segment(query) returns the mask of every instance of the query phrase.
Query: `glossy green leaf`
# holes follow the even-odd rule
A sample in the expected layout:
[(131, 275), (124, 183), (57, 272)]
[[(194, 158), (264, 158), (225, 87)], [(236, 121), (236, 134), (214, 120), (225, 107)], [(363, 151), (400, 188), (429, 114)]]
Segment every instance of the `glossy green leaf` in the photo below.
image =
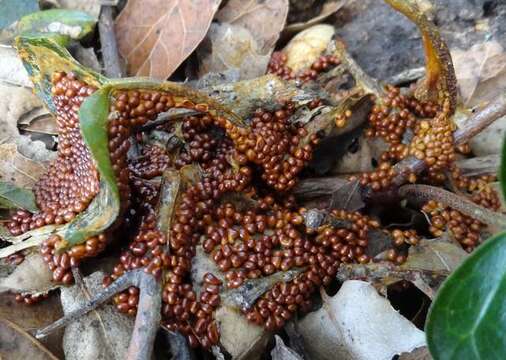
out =
[(500, 169), (499, 172), (499, 179), (501, 187), (503, 199), (506, 199), (506, 137), (503, 142), (502, 152)]
[(76, 40), (82, 39), (92, 33), (96, 24), (96, 19), (83, 11), (64, 9), (52, 9), (50, 10), (40, 11), (32, 13), (21, 18), (17, 25), (17, 33), (20, 34), (43, 34), (47, 37), (51, 37), (55, 36), (65, 44), (71, 39)]
[(71, 245), (82, 243), (88, 238), (99, 234), (106, 230), (116, 219), (120, 210), (120, 197), (115, 175), (109, 155), (107, 123), (109, 118), (110, 90), (107, 86), (87, 98), (80, 107), (79, 114), (81, 133), (86, 144), (95, 162), (100, 178), (100, 190), (86, 210), (78, 215), (73, 221), (66, 225), (63, 234), (64, 239)]
[(82, 80), (88, 84), (99, 88), (106, 80), (102, 75), (84, 67), (76, 61), (66, 49), (52, 39), (42, 35), (24, 35), (16, 38), (15, 46), (31, 79), (34, 84), (34, 90), (51, 112), (55, 113), (55, 107), (52, 100), (51, 89), (52, 86), (51, 79), (52, 74), (57, 71), (74, 72)]
[(430, 310), (426, 327), (427, 340), (430, 351), (435, 360), (490, 359), (504, 359), (506, 355), (506, 289), (506, 233), (501, 233), (489, 239), (474, 251), (447, 279), (441, 288)]
[(39, 10), (39, 5), (37, 0), (0, 0), (0, 29), (3, 29), (17, 21), (23, 16), (37, 11)]
[(24, 209), (29, 211), (33, 213), (39, 211), (39, 210), (35, 202), (35, 197), (32, 191), (30, 190), (18, 187), (11, 183), (4, 182), (0, 181), (0, 208), (19, 209)]

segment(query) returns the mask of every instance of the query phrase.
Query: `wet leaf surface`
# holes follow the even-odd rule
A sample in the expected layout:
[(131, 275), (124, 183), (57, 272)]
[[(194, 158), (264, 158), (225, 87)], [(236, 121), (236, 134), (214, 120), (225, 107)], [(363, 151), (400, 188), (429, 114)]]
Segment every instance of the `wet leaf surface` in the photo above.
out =
[(148, 76), (155, 79), (163, 80), (170, 76), (177, 68), (198, 45), (205, 36), (221, 0), (190, 0), (186, 1), (178, 0), (161, 0), (153, 1), (147, 7), (145, 1), (139, 0), (130, 0), (116, 20), (116, 31), (119, 49), (121, 53), (127, 62), (127, 67), (129, 75)]

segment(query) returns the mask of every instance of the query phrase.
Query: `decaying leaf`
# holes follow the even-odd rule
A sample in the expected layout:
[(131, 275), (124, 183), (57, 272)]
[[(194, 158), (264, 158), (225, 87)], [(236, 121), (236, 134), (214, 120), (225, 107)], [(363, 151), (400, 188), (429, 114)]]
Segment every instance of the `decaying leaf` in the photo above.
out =
[(41, 164), (25, 157), (18, 152), (16, 144), (4, 144), (0, 146), (0, 181), (9, 182), (19, 187), (26, 188), (31, 188), (41, 175), (42, 176), (45, 172), (45, 167)]
[(454, 64), (459, 90), (463, 104), (467, 107), (475, 106), (494, 99), (499, 94), (506, 90), (506, 53), (502, 46), (497, 41), (492, 40), (475, 44), (471, 48), (464, 50), (457, 48), (453, 49), (451, 53)]
[(199, 78), (210, 72), (224, 72), (230, 69), (239, 69), (239, 80), (252, 79), (265, 74), (270, 57), (270, 53), (262, 54), (257, 42), (248, 29), (240, 25), (224, 23), (220, 24), (212, 24), (206, 38), (210, 43), (209, 48), (205, 47), (199, 47), (198, 52), (201, 63), (199, 70)]
[(411, 352), (407, 353), (404, 353), (400, 355), (398, 360), (433, 360), (433, 359), (429, 352), (428, 348), (426, 346), (415, 349)]
[(0, 359), (22, 359), (26, 358), (32, 360), (59, 360), (29, 334), (21, 328), (12, 322), (8, 320), (0, 318)]
[(287, 57), (286, 65), (296, 72), (302, 69), (308, 68), (326, 50), (335, 32), (334, 26), (322, 24), (313, 26), (297, 34), (288, 44), (283, 50)]
[(38, 210), (35, 201), (35, 197), (32, 191), (28, 189), (18, 187), (11, 183), (7, 182), (0, 181), (0, 208), (14, 209), (18, 208), (27, 210), (31, 212), (37, 212)]
[(323, 359), (390, 360), (394, 355), (404, 352), (408, 352), (425, 344), (425, 338), (424, 333), (393, 309), (388, 300), (379, 295), (371, 284), (361, 281), (351, 280), (344, 283), (338, 293), (331, 298), (323, 294), (323, 304), (321, 309), (305, 316), (299, 323), (299, 330), (304, 339), (305, 348), (311, 358)]
[(442, 238), (428, 240), (423, 240), (416, 246), (410, 248), (406, 262), (400, 266), (396, 266), (389, 262), (381, 262), (365, 264), (343, 264), (338, 271), (337, 277), (342, 281), (350, 279), (365, 279), (381, 290), (385, 290), (388, 285), (404, 280), (411, 282), (432, 299), (443, 281), (458, 265), (468, 255), (459, 245)]
[[(107, 304), (75, 321), (66, 327), (63, 340), (63, 346), (66, 359), (92, 360), (99, 359), (122, 360), (126, 358), (126, 354), (133, 327), (133, 318), (129, 317), (118, 312), (113, 305)], [(61, 300), (64, 312), (66, 314), (83, 305), (90, 297), (103, 290), (102, 281), (105, 274), (101, 272), (96, 272), (83, 279), (89, 293), (85, 294), (78, 284), (68, 288), (62, 288), (61, 293)]]
[(240, 0), (229, 0), (224, 8), (220, 10), (216, 17), (220, 22), (243, 26), (248, 30), (257, 41), (261, 54), (268, 55), (273, 49), (285, 24), (288, 12), (288, 0), (273, 0), (269, 1), (259, 0), (248, 0), (247, 2)]
[(4, 82), (10, 84), (28, 87), (32, 87), (33, 86), (23, 65), (17, 54), (16, 50), (10, 46), (6, 46), (0, 45), (0, 82)]
[[(42, 328), (59, 319), (63, 314), (58, 293), (50, 293), (48, 298), (41, 302), (31, 306), (27, 306), (17, 303), (13, 294), (9, 293), (2, 293), (0, 296), (0, 319), (2, 318), (13, 322), (25, 331), (32, 332), (37, 329)], [(64, 331), (57, 331), (44, 339), (39, 341), (45, 346), (55, 355), (61, 359), (64, 355), (61, 346), (61, 338)]]
[(276, 344), (274, 348), (271, 352), (272, 359), (275, 360), (302, 360), (302, 358), (298, 353), (286, 346), (281, 338), (277, 335), (275, 335), (275, 338)]
[(119, 49), (127, 63), (128, 74), (142, 76), (148, 76), (152, 78), (163, 80), (172, 74), (176, 69), (197, 46), (205, 36), (221, 0), (190, 0), (186, 1), (176, 0), (153, 0), (148, 3), (140, 0), (130, 0), (116, 20), (116, 31)]
[(11, 291), (19, 293), (26, 293), (33, 294), (46, 293), (50, 290), (59, 286), (56, 283), (52, 282), (52, 273), (47, 266), (42, 257), (39, 253), (34, 252), (26, 256), (22, 263), (14, 268), (10, 274), (0, 280), (0, 292)]

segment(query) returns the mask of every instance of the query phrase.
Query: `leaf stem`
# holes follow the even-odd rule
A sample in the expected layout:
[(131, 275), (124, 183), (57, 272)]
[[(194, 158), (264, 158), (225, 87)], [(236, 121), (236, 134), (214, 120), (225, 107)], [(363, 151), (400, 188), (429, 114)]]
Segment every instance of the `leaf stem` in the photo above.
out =
[(414, 184), (403, 185), (399, 190), (399, 194), (404, 197), (410, 198), (426, 202), (427, 201), (432, 200), (443, 203), (443, 204), (452, 208), (483, 223), (501, 228), (506, 228), (506, 216), (500, 213), (492, 211), (477, 204), (468, 199), (438, 187), (428, 185)]
[(113, 15), (113, 6), (102, 5), (101, 11), (98, 24), (102, 54), (104, 65), (104, 71), (106, 76), (110, 78), (122, 78), (122, 73), (120, 60), (114, 28)]

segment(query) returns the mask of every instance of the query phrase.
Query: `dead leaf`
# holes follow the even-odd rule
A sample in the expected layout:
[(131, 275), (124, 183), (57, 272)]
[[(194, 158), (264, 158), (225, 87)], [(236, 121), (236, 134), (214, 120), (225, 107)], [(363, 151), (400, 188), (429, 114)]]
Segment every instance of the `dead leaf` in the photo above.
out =
[(17, 54), (16, 50), (10, 46), (0, 45), (0, 82), (27, 87), (34, 87), (20, 59)]
[[(134, 319), (118, 312), (114, 305), (106, 304), (66, 326), (63, 341), (63, 346), (66, 360), (93, 360), (97, 359), (120, 360), (125, 359), (134, 323)], [(77, 285), (61, 289), (61, 301), (65, 315), (74, 310), (89, 300), (88, 295), (92, 297), (97, 293), (103, 290), (102, 281), (105, 274), (101, 272), (96, 272), (83, 279), (89, 294), (84, 294), (81, 288)]]
[(208, 73), (221, 73), (231, 69), (239, 69), (239, 80), (243, 80), (256, 78), (265, 74), (270, 57), (270, 54), (265, 55), (261, 54), (256, 40), (254, 39), (249, 30), (240, 25), (224, 23), (222, 24), (212, 24), (206, 38), (210, 43), (210, 47), (201, 46), (197, 51), (201, 64), (199, 68), (199, 79)]
[(17, 146), (14, 144), (4, 144), (0, 146), (0, 181), (10, 182), (19, 187), (27, 188), (31, 188), (36, 181), (44, 174), (46, 170), (44, 166), (39, 163), (29, 159), (20, 154), (17, 150)]
[(24, 155), (37, 161), (46, 161), (53, 157), (55, 152), (47, 150), (43, 142), (39, 141), (33, 141), (28, 137), (19, 134), (18, 125), (18, 121), (29, 121), (30, 118), (36, 117), (49, 112), (44, 108), (40, 99), (32, 93), (32, 90), (24, 87), (10, 85), (0, 82), (0, 144), (7, 143), (14, 143), (18, 145), (18, 150)]
[(0, 292), (10, 291), (18, 293), (23, 293), (34, 294), (45, 293), (60, 286), (52, 281), (52, 274), (39, 252), (34, 252), (24, 257), (23, 262), (14, 268), (12, 272), (7, 276), (0, 279)]
[(320, 309), (307, 315), (299, 323), (299, 330), (304, 339), (305, 348), (310, 358), (324, 359), (389, 360), (395, 355), (404, 352), (408, 352), (418, 347), (425, 345), (425, 335), (392, 307), (388, 301), (377, 293), (373, 286), (364, 281), (351, 280), (344, 283), (338, 293), (334, 297), (329, 297), (323, 292), (323, 304)]
[(260, 50), (260, 54), (267, 55), (272, 51), (286, 22), (289, 4), (288, 0), (273, 0), (269, 1), (261, 0), (250, 0), (246, 1), (240, 0), (229, 0), (225, 6), (217, 14), (216, 19), (221, 22), (242, 26), (248, 30), (257, 41)]
[(25, 131), (29, 132), (45, 134), (54, 135), (58, 135), (58, 131), (56, 123), (55, 118), (51, 116), (46, 116), (44, 115), (31, 120), (28, 124), (20, 124), (20, 128)]
[(421, 347), (409, 353), (404, 353), (400, 355), (398, 360), (433, 360), (432, 356), (431, 356), (427, 347)]
[(463, 102), (466, 107), (471, 107), (492, 100), (499, 94), (506, 90), (506, 53), (501, 45), (496, 41), (486, 41), (486, 42), (475, 44), (468, 50), (452, 49), (451, 53), (459, 88), (460, 94)]
[(59, 360), (45, 348), (36, 340), (20, 327), (8, 320), (0, 318), (0, 358), (7, 360), (29, 359), (32, 360)]
[(499, 154), (485, 155), (487, 156), (469, 158), (467, 159), (458, 160), (456, 163), (457, 167), (461, 170), (464, 176), (475, 176), (484, 175), (497, 174), (499, 169), (500, 163), (500, 158)]
[(323, 4), (319, 15), (309, 20), (304, 22), (294, 23), (287, 25), (283, 31), (283, 35), (293, 34), (299, 32), (308, 28), (321, 22), (331, 15), (337, 12), (341, 8), (347, 4), (348, 0), (333, 0), (331, 1), (327, 1)]
[(287, 57), (286, 66), (290, 67), (293, 71), (297, 72), (303, 69), (310, 67), (313, 62), (317, 60), (320, 55), (325, 51), (335, 32), (335, 30), (333, 26), (325, 24), (319, 24), (311, 27), (297, 34), (287, 45), (283, 50)]
[(272, 360), (302, 360), (302, 358), (298, 353), (286, 346), (281, 338), (277, 335), (275, 335), (275, 338), (276, 344), (274, 348), (271, 352), (271, 354)]
[(336, 276), (341, 281), (352, 279), (361, 279), (366, 280), (374, 285), (377, 289), (384, 290), (388, 286), (392, 284), (403, 280), (411, 282), (423, 292), (431, 299), (433, 299), (438, 289), (447, 276), (463, 261), (468, 254), (459, 245), (442, 238), (427, 240), (421, 240), (417, 246), (410, 247), (407, 260), (402, 266), (396, 266), (389, 262), (380, 262), (365, 264), (344, 264), (340, 267)]
[(148, 1), (136, 0), (130, 0), (117, 18), (115, 28), (120, 52), (127, 61), (127, 70), (130, 75), (147, 76), (157, 79), (163, 80), (170, 76), (177, 68), (195, 49), (205, 36), (214, 15), (217, 10), (221, 0), (152, 0)]
[[(13, 294), (8, 293), (4, 293), (0, 295), (0, 317), (16, 323), (20, 327), (25, 331), (30, 332), (46, 326), (60, 318), (63, 314), (59, 298), (59, 294), (54, 293), (50, 293), (48, 298), (36, 304), (29, 306), (17, 303)], [(61, 338), (63, 334), (63, 330), (57, 331), (40, 341), (45, 346), (54, 354), (62, 359), (63, 353), (61, 346)]]
[(357, 211), (363, 208), (365, 204), (362, 199), (360, 191), (360, 184), (358, 179), (354, 181), (348, 182), (342, 186), (332, 193), (331, 197), (330, 208), (337, 209), (341, 209), (349, 211)]

